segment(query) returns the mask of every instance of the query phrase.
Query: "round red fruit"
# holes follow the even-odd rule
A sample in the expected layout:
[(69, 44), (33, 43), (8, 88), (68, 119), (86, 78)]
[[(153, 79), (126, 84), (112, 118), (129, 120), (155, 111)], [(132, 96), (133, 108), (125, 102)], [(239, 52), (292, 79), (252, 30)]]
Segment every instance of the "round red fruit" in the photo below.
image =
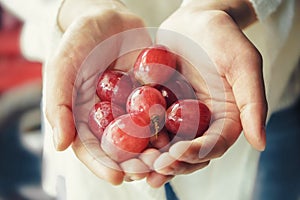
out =
[(134, 67), (134, 75), (137, 80), (142, 84), (161, 84), (167, 81), (171, 77), (174, 72), (176, 68), (176, 55), (169, 51), (167, 47), (160, 45), (155, 45), (145, 49), (141, 51), (135, 62)]
[(150, 145), (151, 143), (150, 147), (153, 147), (159, 150), (164, 151), (168, 150), (168, 149), (170, 145), (170, 139), (167, 131), (163, 129), (164, 130), (162, 130), (158, 133), (155, 135), (151, 136), (150, 141)]
[(179, 100), (170, 107), (168, 108), (167, 112), (166, 123), (165, 125), (168, 131), (184, 139), (193, 139), (202, 135), (208, 128), (210, 123), (211, 117), (211, 113), (209, 109), (205, 104), (198, 100), (192, 99), (187, 99), (183, 100)]
[(163, 122), (164, 122), (165, 116), (166, 106), (166, 102), (164, 98), (160, 92), (156, 89), (152, 87), (148, 86), (143, 86), (136, 88), (130, 95), (127, 102), (126, 109), (128, 113), (132, 114), (133, 118), (137, 118), (134, 116), (138, 116), (139, 121), (142, 121), (139, 123), (144, 123), (144, 125), (148, 125), (155, 122), (154, 126), (156, 134), (158, 132), (160, 128), (156, 127), (158, 126), (162, 127), (164, 126), (159, 124)]
[(118, 105), (125, 106), (127, 99), (129, 95), (133, 89), (133, 84), (130, 77), (129, 77), (127, 73), (121, 71), (115, 70), (105, 70), (99, 77), (97, 84), (96, 92), (101, 101), (108, 101)]
[(184, 77), (183, 75), (179, 73), (175, 73), (169, 81), (162, 85), (158, 84), (157, 83), (154, 87), (160, 91), (166, 100), (167, 106), (168, 107), (169, 107), (178, 100), (185, 99), (197, 99), (196, 95), (193, 88)]
[(118, 162), (122, 162), (131, 158), (137, 157), (144, 149), (146, 149), (149, 143), (149, 139), (151, 134), (149, 126), (143, 126), (134, 122), (129, 114), (127, 114), (119, 117), (112, 121), (109, 125), (105, 130), (103, 134), (101, 142), (101, 146), (104, 151), (109, 157)]
[(95, 136), (99, 139), (101, 139), (103, 133), (105, 128), (107, 127), (109, 123), (119, 116), (125, 114), (125, 110), (119, 106), (115, 105), (112, 105), (111, 102), (106, 101), (102, 101), (95, 104), (90, 111), (88, 120), (88, 124), (90, 129)]

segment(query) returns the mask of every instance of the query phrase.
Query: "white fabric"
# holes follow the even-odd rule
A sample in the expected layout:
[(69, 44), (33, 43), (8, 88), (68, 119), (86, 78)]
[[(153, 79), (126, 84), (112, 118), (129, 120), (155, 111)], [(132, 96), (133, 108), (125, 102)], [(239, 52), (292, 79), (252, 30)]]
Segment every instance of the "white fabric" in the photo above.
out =
[[(270, 108), (269, 116), (275, 111), (291, 104), (299, 94), (300, 85), (298, 77), (291, 79), (299, 60), (300, 47), (298, 38), (300, 34), (299, 20), (300, 6), (298, 0), (251, 0), (259, 18), (259, 22), (247, 29), (245, 33), (256, 46), (262, 54), (264, 59), (264, 75), (266, 82), (267, 97)], [(97, 178), (75, 157), (71, 149), (64, 152), (56, 152), (52, 144), (52, 134), (49, 125), (45, 120), (44, 127), (45, 135), (44, 158), (44, 187), (51, 195), (59, 195), (61, 200), (65, 198), (72, 200), (93, 199), (109, 200), (113, 199), (124, 200), (132, 199), (157, 200), (165, 199), (163, 188), (157, 189), (152, 189), (143, 181), (128, 183), (115, 187)], [(192, 200), (196, 199), (209, 200), (231, 200), (250, 199), (259, 156), (259, 153), (252, 149), (242, 135), (230, 150), (222, 157), (211, 162), (208, 167), (195, 173), (176, 177), (171, 182), (176, 193), (181, 200)], [(149, 1), (131, 0), (122, 0), (127, 6), (144, 18), (148, 26), (156, 26), (180, 5), (181, 0), (153, 0)], [(25, 55), (39, 55), (36, 51), (44, 48), (44, 45), (34, 48), (27, 47), (32, 39), (29, 34), (24, 33), (23, 38)], [(59, 41), (61, 34), (58, 30), (50, 34), (54, 37), (50, 44), (55, 46)], [(33, 31), (40, 31), (37, 27)], [(45, 56), (36, 56), (42, 59)]]
[(20, 47), (23, 54), (27, 59), (37, 61), (44, 61), (48, 52), (49, 48), (49, 39), (51, 36), (51, 31), (52, 27), (48, 25), (53, 17), (53, 14), (56, 10), (59, 0), (25, 0), (27, 1), (19, 0), (0, 0), (0, 3), (13, 13), (24, 22), (21, 35), (20, 42)]
[(259, 20), (262, 21), (269, 17), (272, 13), (276, 11), (277, 7), (282, 3), (282, 0), (250, 0), (250, 2), (252, 2), (254, 9), (255, 9)]
[[(295, 0), (284, 1), (279, 5), (275, 5), (274, 1), (270, 1), (270, 8), (265, 5), (267, 1), (259, 0), (252, 0), (252, 3), (257, 7), (256, 3), (264, 4), (265, 10), (261, 8), (257, 10), (258, 18), (262, 20), (254, 26), (249, 28), (246, 32), (247, 35), (260, 51), (263, 56), (264, 74), (268, 104), (269, 104), (269, 115), (274, 112), (287, 106), (292, 104), (300, 93), (299, 87), (300, 83), (300, 79), (290, 80), (297, 67), (299, 61), (300, 47), (299, 42), (300, 26), (299, 22), (300, 18), (299, 7), (299, 1)], [(266, 18), (265, 14), (268, 11), (270, 15)], [(288, 94), (284, 93), (287, 89), (290, 93)], [(277, 9), (275, 13), (269, 11)]]
[(141, 4), (141, 0), (120, 0), (125, 3), (127, 7), (129, 7), (131, 11), (136, 13), (137, 14), (143, 18), (148, 27), (158, 27), (162, 21), (168, 17), (175, 9), (179, 7), (182, 1), (182, 0), (159, 0), (143, 1)]

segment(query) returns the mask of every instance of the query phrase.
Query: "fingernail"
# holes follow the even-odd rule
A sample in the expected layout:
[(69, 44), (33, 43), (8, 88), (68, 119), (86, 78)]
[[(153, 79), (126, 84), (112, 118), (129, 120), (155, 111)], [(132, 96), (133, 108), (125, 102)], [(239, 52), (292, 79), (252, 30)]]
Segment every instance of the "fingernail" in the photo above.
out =
[(261, 143), (260, 141), (260, 145), (261, 144), (259, 149), (260, 151), (264, 151), (266, 146), (266, 130), (264, 125), (261, 131), (260, 138)]
[(59, 137), (59, 132), (56, 126), (55, 128), (54, 126), (53, 131), (53, 141), (55, 149), (58, 149)]

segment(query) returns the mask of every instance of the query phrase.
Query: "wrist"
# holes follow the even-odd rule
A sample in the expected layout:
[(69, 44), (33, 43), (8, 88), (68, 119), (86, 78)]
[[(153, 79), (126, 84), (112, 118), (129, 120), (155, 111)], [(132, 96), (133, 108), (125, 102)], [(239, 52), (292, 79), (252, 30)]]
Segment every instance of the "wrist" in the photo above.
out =
[(92, 15), (94, 13), (100, 12), (104, 10), (110, 10), (123, 11), (127, 10), (127, 9), (124, 4), (117, 0), (62, 0), (61, 5), (58, 11), (57, 16), (57, 24), (63, 33), (76, 18), (83, 17), (88, 15)]
[(248, 0), (208, 0), (204, 1), (192, 0), (184, 0), (181, 6), (181, 7), (185, 7), (194, 11), (192, 12), (198, 12), (206, 10), (215, 10), (222, 11), (228, 14), (236, 23), (241, 29), (243, 29), (249, 26), (257, 20), (257, 17), (254, 9), (252, 3)]

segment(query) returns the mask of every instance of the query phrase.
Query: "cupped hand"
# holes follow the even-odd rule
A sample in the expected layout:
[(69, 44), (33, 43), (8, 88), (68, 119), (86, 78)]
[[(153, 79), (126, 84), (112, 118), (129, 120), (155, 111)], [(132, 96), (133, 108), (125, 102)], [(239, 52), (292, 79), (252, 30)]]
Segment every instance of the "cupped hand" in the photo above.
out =
[[(104, 6), (96, 4), (87, 5), (77, 8), (83, 12), (78, 15), (68, 16), (66, 21), (62, 20), (61, 27), (65, 31), (61, 40), (53, 56), (49, 59), (45, 69), (44, 78), (44, 82), (46, 110), (46, 117), (53, 129), (53, 136), (56, 149), (61, 151), (67, 148), (71, 145), (77, 157), (93, 172), (99, 177), (113, 184), (119, 184), (123, 182), (126, 172), (143, 170), (148, 167), (139, 160), (132, 160), (130, 165), (116, 163), (105, 154), (101, 149), (98, 140), (93, 135), (89, 129), (87, 123), (88, 115), (89, 111), (95, 102), (95, 85), (98, 75), (106, 69), (112, 63), (114, 63), (113, 68), (127, 71), (132, 65), (134, 53), (128, 51), (144, 48), (152, 42), (146, 32), (141, 28), (144, 26), (142, 20), (128, 11), (124, 6), (118, 3), (114, 5), (108, 4)], [(136, 169), (129, 169), (132, 163), (136, 163)], [(147, 176), (147, 174), (136, 173), (142, 176)], [(134, 33), (129, 32), (136, 29)]]
[(246, 37), (238, 25), (239, 23), (224, 11), (208, 8), (185, 6), (179, 9), (163, 23), (157, 37), (157, 42), (167, 46), (181, 56), (180, 66), (180, 70), (190, 82), (194, 88), (200, 100), (208, 105), (212, 113), (212, 117), (210, 126), (203, 136), (190, 141), (184, 141), (178, 142), (171, 146), (169, 151), (159, 156), (154, 163), (154, 169), (158, 172), (165, 175), (172, 175), (192, 173), (206, 166), (210, 160), (221, 156), (232, 146), (239, 136), (242, 130), (249, 143), (257, 150), (263, 150), (265, 147), (265, 133), (264, 126), (266, 118), (267, 106), (265, 95), (262, 71), (262, 59), (260, 54), (250, 41)]

